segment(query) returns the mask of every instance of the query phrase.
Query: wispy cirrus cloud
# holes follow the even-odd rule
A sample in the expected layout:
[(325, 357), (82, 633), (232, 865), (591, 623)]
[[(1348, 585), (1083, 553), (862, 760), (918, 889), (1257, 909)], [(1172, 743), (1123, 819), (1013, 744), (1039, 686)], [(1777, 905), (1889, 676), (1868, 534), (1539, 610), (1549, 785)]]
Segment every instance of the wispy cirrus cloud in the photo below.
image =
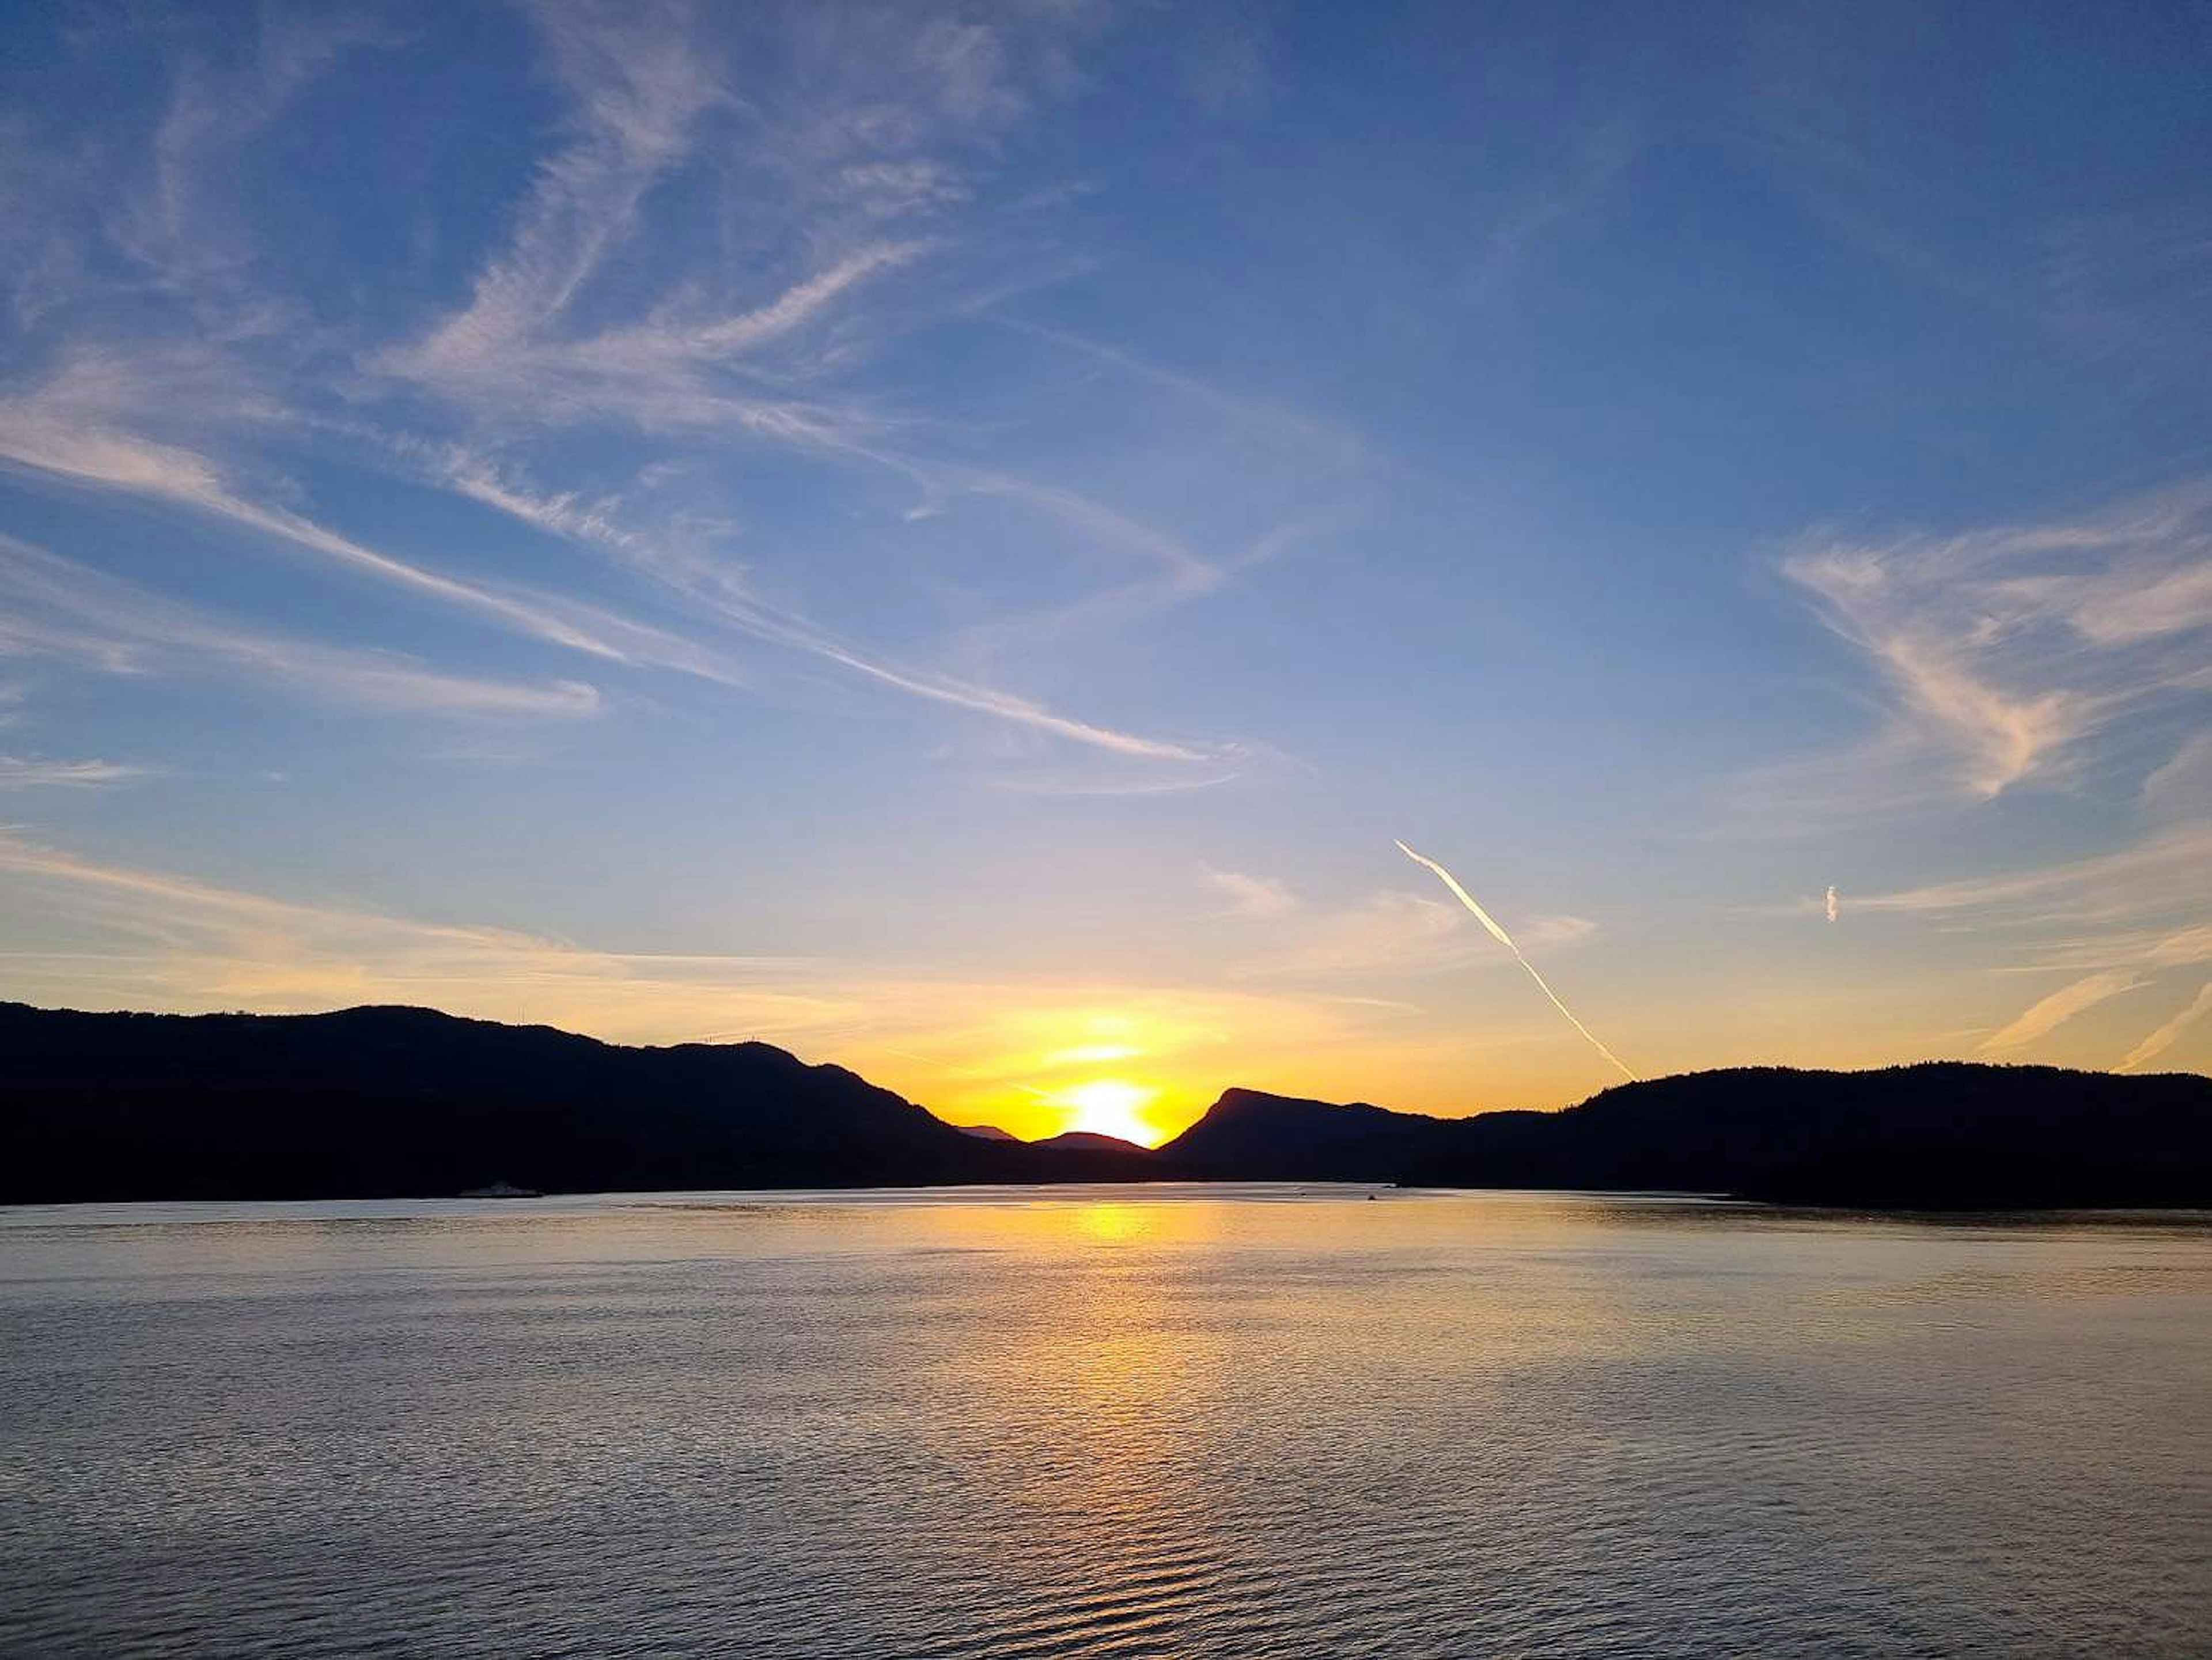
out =
[[(1110, 24), (1105, 9), (1084, 4), (909, 18), (859, 8), (765, 7), (739, 19), (665, 4), (539, 8), (527, 20), (565, 112), (556, 139), (453, 310), (372, 343), (323, 327), (192, 326), (193, 386), (153, 381), (144, 365), (179, 359), (186, 336), (148, 336), (143, 314), (112, 338), (88, 330), (65, 338), (40, 377), (0, 392), (0, 460), (26, 476), (173, 508), (512, 634), (627, 668), (677, 672), (734, 686), (749, 679), (732, 644), (794, 652), (882, 691), (1107, 757), (1185, 775), (1099, 781), (1102, 789), (1185, 788), (1243, 771), (1253, 745), (1129, 730), (1006, 685), (995, 663), (955, 672), (918, 651), (882, 649), (762, 594), (726, 556), (628, 513), (617, 490), (573, 482), (565, 437), (580, 430), (685, 447), (720, 465), (750, 448), (794, 453), (824, 468), (888, 471), (933, 493), (995, 494), (1144, 569), (1145, 605), (1212, 593), (1229, 566), (1084, 491), (928, 455), (912, 410), (892, 415), (854, 380), (882, 342), (958, 313), (975, 288), (1001, 285), (1007, 247), (964, 233), (951, 216), (982, 207), (1005, 135), (1079, 84), (1075, 51)], [(282, 118), (320, 77), (356, 70), (390, 38), (374, 27), (279, 23), (222, 59), (183, 50), (143, 183), (118, 192), (135, 258), (247, 301), (245, 218), (224, 212), (236, 151)], [(258, 440), (296, 424), (605, 558), (622, 581), (651, 579), (636, 607), (483, 571), (465, 551), (429, 561), (343, 527), (261, 459), (234, 464)], [(667, 255), (690, 221), (728, 227), (712, 258)], [(351, 414), (333, 419), (323, 385), (302, 380), (303, 351), (343, 386)], [(965, 275), (916, 287), (945, 253)], [(642, 619), (671, 609), (688, 615), (683, 633)]]
[(2185, 823), (2163, 829), (2117, 851), (1953, 881), (1853, 896), (1850, 907), (1855, 913), (1905, 913), (2017, 928), (2062, 922), (2077, 931), (2100, 925), (2142, 924), (2160, 917), (2185, 918), (2212, 905), (2212, 826)]
[[(368, 570), (373, 575), (517, 625), (532, 635), (603, 659), (671, 669), (734, 684), (743, 677), (726, 658), (599, 607), (544, 595), (524, 601), (441, 575), (371, 550), (283, 509), (258, 507), (231, 494), (198, 457), (111, 432), (73, 432), (46, 442), (10, 441), (5, 410), (0, 414), (0, 455), (77, 479), (176, 501)], [(921, 699), (1005, 721), (1085, 746), (1147, 760), (1217, 763), (1234, 757), (1235, 747), (1149, 737), (1062, 714), (1030, 697), (952, 677), (883, 661), (803, 622), (724, 593), (709, 600), (720, 619), (750, 635), (828, 660), (872, 683)], [(455, 489), (482, 502), (556, 533), (621, 538), (569, 499), (531, 500), (478, 471), (456, 479)]]
[(2212, 1012), (2212, 982), (2201, 987), (2191, 1002), (2145, 1038), (2121, 1061), (2118, 1069), (2124, 1072), (2136, 1070), (2164, 1053)]
[[(1994, 1029), (1982, 1048), (2006, 1053), (2041, 1042), (2081, 1013), (2209, 954), (2202, 918), (2212, 910), (2212, 843), (2202, 724), (2212, 687), (2212, 488), (2199, 482), (2075, 519), (1967, 532), (1866, 541), (1829, 536), (1807, 540), (1783, 565), (1833, 630), (1881, 674), (1878, 730), (1857, 747), (1766, 771), (1750, 780), (1743, 800), (1767, 823), (1830, 830), (1854, 820), (1973, 810), (2028, 787), (2134, 789), (2136, 804), (2118, 818), (2124, 842), (2109, 852), (1953, 880), (1852, 896), (1853, 914), (1912, 916), (1986, 941), (1999, 971), (2075, 976)], [(1834, 889), (1796, 908), (1835, 920)]]
[(351, 51), (397, 46), (403, 38), (364, 8), (341, 11), (265, 13), (244, 50), (228, 64), (185, 47), (173, 64), (170, 100), (150, 143), (151, 167), (141, 187), (125, 192), (109, 218), (112, 237), (168, 289), (197, 300), (203, 318), (217, 298), (233, 319), (267, 307), (248, 283), (246, 269), (255, 250), (234, 218), (234, 198), (210, 185), (232, 173), (241, 149)]
[[(330, 558), (386, 582), (508, 625), (519, 632), (603, 660), (669, 669), (732, 684), (743, 678), (726, 658), (600, 606), (542, 593), (525, 598), (443, 575), (368, 547), (284, 508), (258, 504), (236, 493), (207, 457), (87, 420), (71, 385), (66, 380), (30, 398), (0, 404), (0, 459), (79, 483), (116, 489), (186, 507)], [(1086, 746), (1146, 759), (1184, 762), (1220, 761), (1231, 750), (1145, 736), (1061, 714), (1030, 697), (883, 660), (808, 624), (721, 590), (702, 596), (720, 620), (752, 636), (825, 659), (875, 684), (922, 699), (1000, 720)], [(602, 514), (579, 508), (574, 496), (532, 497), (500, 481), (489, 465), (449, 448), (442, 453), (445, 475), (458, 492), (550, 532), (594, 542), (623, 544), (633, 538)], [(97, 380), (103, 395), (114, 390), (104, 375)]]
[(2191, 199), (2127, 207), (2063, 222), (2049, 232), (2041, 300), (2051, 325), (2063, 340), (2090, 361), (2123, 368), (2142, 386), (2200, 383), (2212, 360), (2202, 321), (2212, 300), (2212, 204), (2199, 192)]
[[(994, 790), (1017, 795), (1043, 797), (1137, 797), (1183, 794), (1231, 784), (1247, 775), (1246, 756), (1228, 753), (1218, 769), (1194, 773), (1178, 767), (1158, 769), (1131, 777), (1117, 770), (1111, 775), (1072, 770), (1000, 770), (983, 781)], [(1266, 751), (1254, 751), (1250, 759), (1269, 759)]]
[[(1197, 597), (1219, 587), (1226, 567), (1172, 535), (1082, 492), (918, 450), (910, 415), (889, 420), (847, 383), (883, 325), (851, 307), (872, 287), (957, 246), (936, 219), (977, 194), (964, 170), (985, 164), (994, 136), (1073, 82), (1070, 46), (1101, 25), (1081, 8), (895, 27), (847, 9), (764, 13), (763, 27), (794, 65), (793, 80), (763, 103), (757, 88), (734, 94), (708, 51), (670, 59), (665, 48), (690, 27), (683, 13), (656, 16), (650, 39), (607, 14), (564, 15), (548, 37), (574, 112), (569, 143), (548, 167), (461, 311), (374, 361), (377, 372), (459, 402), (493, 438), (526, 445), (534, 428), (576, 424), (795, 448), (821, 463), (883, 469), (914, 481), (931, 502), (951, 494), (1006, 497), (1099, 546), (1148, 564), (1173, 596)], [(686, 606), (757, 640), (805, 654), (888, 690), (1139, 761), (1220, 765), (1246, 746), (1133, 733), (1059, 710), (1035, 697), (871, 648), (761, 598), (722, 563), (580, 503), (573, 491), (532, 496), (500, 482), (494, 464), (447, 471), (453, 487), (553, 532), (598, 543), (683, 594)], [(649, 226), (652, 192), (684, 178), (702, 191), (727, 185), (722, 152), (708, 153), (701, 131), (723, 121), (758, 143), (747, 206), (763, 240), (740, 272), (781, 277), (764, 289), (674, 272), (659, 293), (594, 298), (593, 275)], [(942, 318), (944, 301), (909, 301), (895, 331)], [(793, 356), (811, 337), (835, 343)]]
[[(2000, 946), (2004, 967), (2014, 973), (2071, 973), (2077, 977), (2031, 1005), (1986, 1039), (1984, 1049), (2013, 1049), (2037, 1042), (2075, 1016), (2126, 991), (2154, 983), (2161, 974), (2212, 959), (2212, 929), (2201, 920), (2212, 913), (2212, 826), (2190, 819), (2158, 828), (2136, 844), (2116, 852), (1965, 880), (1853, 897), (1853, 911), (1923, 918), (1948, 928), (1970, 930)], [(2163, 1049), (2181, 1036), (2185, 1022), (2159, 1045)]]
[(1226, 899), (1228, 909), (1224, 915), (1270, 918), (1286, 915), (1301, 909), (1303, 901), (1280, 879), (1234, 871), (1206, 867), (1201, 871), (1206, 881)]
[(0, 655), (40, 656), (73, 661), (105, 673), (134, 675), (194, 671), (247, 676), (276, 683), (287, 690), (357, 706), (412, 714), (475, 716), (574, 717), (594, 714), (602, 706), (598, 688), (582, 681), (520, 682), (442, 672), (402, 655), (338, 647), (281, 635), (216, 617), (15, 538), (0, 535), (0, 594), (8, 604), (0, 618)]
[(1858, 747), (1766, 770), (1749, 780), (1744, 794), (1753, 804), (1817, 822), (1995, 798), (2021, 787), (2069, 785), (2085, 775), (2104, 739), (2167, 721), (2211, 691), (2212, 486), (2199, 483), (2122, 505), (2094, 517), (1942, 536), (1911, 535), (1875, 541), (1831, 535), (1808, 538), (1782, 562), (1784, 573), (1811, 598), (1822, 621), (1879, 672), (1881, 727)]
[(1246, 746), (1214, 741), (1176, 739), (1133, 732), (1073, 716), (1016, 692), (880, 657), (799, 617), (758, 601), (727, 573), (702, 569), (694, 562), (663, 556), (652, 537), (622, 528), (603, 511), (582, 516), (569, 500), (530, 498), (509, 486), (492, 484), (490, 471), (481, 462), (465, 462), (457, 486), (471, 497), (547, 532), (575, 540), (611, 544), (645, 562), (658, 578), (683, 593), (695, 614), (758, 641), (830, 663), (862, 680), (924, 701), (963, 710), (1082, 746), (1139, 760), (1187, 763), (1234, 764), (1249, 752)]
[(1636, 158), (1639, 142), (1627, 125), (1617, 123), (1598, 128), (1582, 139), (1560, 177), (1516, 204), (1494, 224), (1479, 246), (1467, 278), (1470, 297), (1482, 304), (1504, 299), (1517, 271), (1547, 240), (1556, 236), (1595, 205)]
[(149, 769), (99, 760), (58, 760), (46, 757), (0, 755), (0, 789), (52, 787), (87, 788), (131, 781), (148, 775)]
[(2138, 988), (2148, 982), (2130, 970), (2108, 970), (2085, 976), (2040, 999), (1984, 1041), (1980, 1047), (1986, 1052), (2014, 1049), (2035, 1042), (2072, 1018), (2106, 1000)]
[(1110, 367), (1133, 380), (1171, 393), (1177, 400), (1214, 414), (1240, 441), (1254, 442), (1297, 459), (1301, 465), (1340, 470), (1356, 469), (1375, 459), (1369, 443), (1357, 432), (1197, 375), (1158, 364), (1125, 348), (1066, 328), (997, 313), (990, 319), (996, 324)]
[(285, 507), (253, 501), (236, 489), (213, 460), (193, 450), (147, 438), (104, 417), (118, 391), (115, 374), (86, 372), (80, 362), (27, 394), (0, 401), (0, 460), (74, 485), (111, 490), (187, 508), (289, 546), (328, 558), (371, 578), (481, 616), (523, 634), (603, 659), (623, 660), (623, 648), (538, 605), (423, 567), (337, 532)]
[[(729, 93), (708, 52), (668, 53), (689, 24), (672, 12), (642, 32), (606, 14), (580, 13), (550, 25), (549, 42), (574, 110), (572, 138), (548, 167), (461, 311), (375, 362), (379, 372), (461, 402), (496, 428), (606, 423), (649, 434), (679, 428), (777, 445), (915, 477), (928, 490), (1007, 495), (1093, 538), (1157, 563), (1176, 588), (1205, 593), (1220, 580), (1214, 566), (1171, 538), (1074, 491), (911, 454), (851, 394), (790, 390), (818, 369), (778, 354), (803, 335), (825, 328), (864, 288), (927, 257), (940, 244), (936, 234), (886, 234), (887, 221), (930, 216), (972, 195), (941, 147), (957, 147), (1021, 115), (1033, 95), (1020, 87), (1024, 54), (1032, 76), (1065, 72), (1050, 38), (1013, 19), (872, 33), (853, 14), (817, 14), (793, 39), (825, 95), (770, 112)], [(1132, 732), (1065, 712), (1021, 692), (896, 659), (758, 598), (725, 563), (619, 520), (611, 503), (518, 487), (489, 456), (448, 445), (441, 471), (448, 486), (548, 532), (599, 547), (681, 594), (686, 610), (753, 640), (812, 657), (876, 687), (1109, 754), (1154, 763), (1233, 765), (1242, 746)], [(757, 126), (775, 113), (787, 124), (767, 137), (767, 152), (814, 222), (792, 227), (811, 258), (778, 289), (731, 307), (706, 285), (685, 282), (612, 322), (592, 318), (592, 276), (647, 223), (650, 192), (696, 161), (701, 125), (719, 119)], [(908, 58), (928, 65), (922, 104), (855, 106), (856, 86), (880, 97), (879, 70)]]
[[(825, 323), (859, 288), (928, 253), (932, 235), (887, 234), (972, 195), (951, 155), (930, 153), (1017, 119), (1028, 101), (1017, 82), (1018, 16), (878, 29), (847, 9), (763, 9), (749, 21), (763, 37), (748, 46), (785, 55), (793, 79), (776, 92), (732, 87), (726, 43), (710, 41), (692, 7), (662, 4), (634, 10), (584, 6), (545, 9), (534, 17), (569, 106), (568, 135), (515, 214), (507, 244), (482, 267), (467, 304), (414, 341), (380, 354), (374, 367), (508, 425), (611, 421), (644, 430), (719, 428), (773, 443), (861, 455), (875, 427), (854, 398), (793, 396), (791, 382), (815, 377), (803, 360), (761, 357)], [(661, 293), (604, 295), (595, 286), (605, 268), (653, 225), (653, 194), (685, 184), (702, 192), (742, 189), (758, 230), (738, 270), (752, 280), (749, 295), (725, 275), (672, 270)]]
[(823, 320), (844, 296), (874, 276), (908, 263), (927, 252), (927, 243), (909, 240), (863, 245), (799, 279), (750, 309), (727, 314), (698, 313), (696, 301), (659, 306), (647, 317), (580, 336), (511, 337), (501, 331), (524, 325), (511, 317), (495, 324), (467, 313), (442, 325), (427, 342), (385, 356), (380, 367), (505, 420), (543, 424), (617, 423), (648, 432), (723, 429), (830, 455), (863, 455), (879, 435), (856, 404), (739, 385), (730, 377), (753, 358)]
[[(77, 927), (90, 927), (110, 945), (108, 983), (125, 1006), (155, 998), (169, 1007), (305, 1010), (368, 1000), (422, 1003), (497, 1016), (550, 1019), (611, 1036), (673, 1037), (734, 1025), (767, 1035), (793, 1034), (860, 1018), (860, 1004), (834, 993), (791, 992), (776, 983), (795, 974), (790, 959), (630, 954), (592, 951), (531, 933), (499, 927), (426, 922), (339, 904), (301, 902), (95, 859), (0, 831), (0, 871), (12, 879), (19, 911), (27, 895), (33, 912), (59, 908)], [(10, 952), (10, 976), (19, 983), (40, 973), (41, 954), (34, 949)]]
[(693, 45), (690, 7), (663, 3), (623, 9), (592, 5), (546, 8), (533, 15), (555, 72), (569, 94), (571, 133), (564, 147), (540, 167), (534, 185), (516, 212), (508, 243), (479, 271), (467, 304), (412, 346), (386, 356), (387, 370), (453, 392), (511, 390), (521, 377), (505, 365), (527, 362), (543, 332), (565, 313), (637, 222), (647, 192), (690, 151), (695, 125), (707, 110), (728, 100), (708, 58)]

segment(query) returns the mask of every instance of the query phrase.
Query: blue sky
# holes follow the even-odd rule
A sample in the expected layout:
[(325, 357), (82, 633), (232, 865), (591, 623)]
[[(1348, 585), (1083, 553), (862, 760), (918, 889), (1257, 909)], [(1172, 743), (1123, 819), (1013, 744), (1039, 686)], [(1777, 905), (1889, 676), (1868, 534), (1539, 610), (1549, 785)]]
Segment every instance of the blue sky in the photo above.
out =
[(756, 1035), (853, 1065), (949, 1113), (1052, 1128), (1103, 1078), (1166, 1127), (1234, 1081), (1451, 1111), (1576, 1100), (1615, 1076), (1395, 836), (1454, 869), (1595, 1031), (1643, 1073), (1754, 1061), (1859, 1065), (1940, 1055), (2201, 1068), (2212, 1061), (2212, 455), (2211, 23), (2197, 6), (1208, 7), (1038, 5), (13, 8), (0, 87), (0, 994), (93, 1006), (308, 1008), (403, 1000), (646, 1040)]

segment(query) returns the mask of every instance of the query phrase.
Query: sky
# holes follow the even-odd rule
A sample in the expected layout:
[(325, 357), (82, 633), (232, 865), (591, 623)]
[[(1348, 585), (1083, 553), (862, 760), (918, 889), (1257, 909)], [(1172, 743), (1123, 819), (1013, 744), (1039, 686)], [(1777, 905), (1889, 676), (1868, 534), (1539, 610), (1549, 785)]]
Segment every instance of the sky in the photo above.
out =
[[(1170, 1134), (1232, 1084), (1444, 1114), (1571, 1104), (1632, 1073), (1755, 1063), (1856, 1067), (1950, 1056), (2150, 1070), (2212, 1067), (2212, 13), (2201, 4), (1164, 5), (1139, 2), (165, 7), (9, 4), (0, 64), (0, 996), (74, 1007), (295, 1011), (399, 1001), (645, 1043), (757, 1037), (856, 1069), (957, 1122)], [(1445, 866), (1498, 928), (1398, 848)]]

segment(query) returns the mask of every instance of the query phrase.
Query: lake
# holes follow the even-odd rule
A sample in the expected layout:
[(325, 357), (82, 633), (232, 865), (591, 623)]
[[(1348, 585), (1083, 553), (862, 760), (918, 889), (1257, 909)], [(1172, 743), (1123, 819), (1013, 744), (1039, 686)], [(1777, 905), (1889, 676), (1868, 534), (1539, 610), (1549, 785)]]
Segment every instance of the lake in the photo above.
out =
[(1710, 1201), (1592, 1195), (1213, 1187), (12, 1208), (0, 1218), (0, 1646), (23, 1655), (1493, 1656), (2203, 1655), (2212, 1651), (2212, 1218), (1919, 1221), (1790, 1213)]

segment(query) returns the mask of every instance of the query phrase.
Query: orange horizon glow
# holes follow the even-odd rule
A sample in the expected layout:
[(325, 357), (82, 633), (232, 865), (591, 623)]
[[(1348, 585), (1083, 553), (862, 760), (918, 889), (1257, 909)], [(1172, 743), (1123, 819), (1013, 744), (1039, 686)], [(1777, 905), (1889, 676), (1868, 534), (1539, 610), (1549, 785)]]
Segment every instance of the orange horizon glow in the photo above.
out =
[[(908, 1093), (944, 1120), (963, 1127), (993, 1127), (1026, 1142), (1073, 1132), (1109, 1135), (1151, 1148), (1168, 1140), (1200, 1116), (1221, 1087), (1205, 1081), (1223, 1062), (1212, 1050), (1222, 1043), (1227, 1023), (1176, 1006), (1088, 999), (991, 1010), (975, 1025), (917, 1041), (933, 1054), (907, 1049), (891, 1053)], [(928, 1070), (917, 1089), (910, 1068), (917, 1062)]]

